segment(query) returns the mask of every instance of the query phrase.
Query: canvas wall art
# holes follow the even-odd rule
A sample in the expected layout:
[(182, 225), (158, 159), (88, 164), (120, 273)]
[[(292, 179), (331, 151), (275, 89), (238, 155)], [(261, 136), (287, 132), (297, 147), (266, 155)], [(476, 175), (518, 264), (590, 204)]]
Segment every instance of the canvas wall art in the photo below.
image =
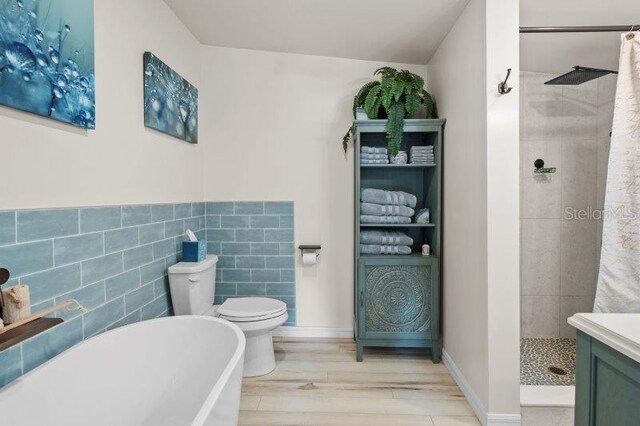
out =
[(144, 57), (144, 117), (146, 126), (194, 144), (198, 142), (198, 90), (167, 65), (150, 52), (145, 52)]
[(95, 129), (94, 25), (94, 11), (93, 0), (0, 0), (0, 104), (40, 115), (88, 129)]

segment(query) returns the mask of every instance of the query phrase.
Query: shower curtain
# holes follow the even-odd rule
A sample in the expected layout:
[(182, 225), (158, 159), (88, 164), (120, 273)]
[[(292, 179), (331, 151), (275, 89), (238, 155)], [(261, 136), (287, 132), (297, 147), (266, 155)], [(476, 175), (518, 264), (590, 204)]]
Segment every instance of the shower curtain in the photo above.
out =
[(640, 313), (640, 32), (633, 32), (622, 36), (622, 43), (609, 162), (605, 201), (602, 249), (594, 312)]

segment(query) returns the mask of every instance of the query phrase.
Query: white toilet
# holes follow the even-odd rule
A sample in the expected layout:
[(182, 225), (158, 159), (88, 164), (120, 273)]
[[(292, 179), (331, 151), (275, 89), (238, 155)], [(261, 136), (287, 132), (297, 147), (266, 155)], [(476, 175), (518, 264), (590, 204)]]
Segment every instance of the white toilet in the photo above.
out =
[(246, 347), (244, 361), (244, 377), (253, 377), (267, 374), (275, 368), (275, 360), (272, 339), (272, 331), (286, 322), (288, 317), (286, 304), (279, 300), (262, 297), (244, 297), (227, 299), (221, 306), (213, 306), (215, 287), (216, 266), (218, 259), (216, 255), (209, 255), (204, 261), (196, 263), (192, 262), (181, 262), (170, 267), (168, 271), (173, 308), (175, 315), (205, 315), (215, 316), (229, 321), (236, 325), (244, 332), (246, 339)]

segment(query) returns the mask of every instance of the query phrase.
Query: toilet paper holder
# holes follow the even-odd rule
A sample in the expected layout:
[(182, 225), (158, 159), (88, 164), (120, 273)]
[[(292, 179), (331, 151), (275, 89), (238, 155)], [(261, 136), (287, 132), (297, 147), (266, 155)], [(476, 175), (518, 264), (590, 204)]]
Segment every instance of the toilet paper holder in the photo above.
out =
[(321, 249), (321, 245), (301, 245), (300, 244), (299, 249), (301, 253), (301, 256), (304, 256), (304, 254), (312, 252), (316, 254), (316, 259), (321, 254), (317, 252)]

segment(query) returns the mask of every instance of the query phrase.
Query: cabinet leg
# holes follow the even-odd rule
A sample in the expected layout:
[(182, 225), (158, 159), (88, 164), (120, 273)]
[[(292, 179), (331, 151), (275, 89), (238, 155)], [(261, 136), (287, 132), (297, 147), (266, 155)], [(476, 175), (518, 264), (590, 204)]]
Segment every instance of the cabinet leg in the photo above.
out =
[(441, 362), (441, 348), (439, 344), (436, 344), (432, 349), (432, 362), (435, 364), (437, 364)]
[(363, 345), (359, 343), (357, 343), (356, 357), (356, 361), (358, 362), (362, 362), (363, 360)]

